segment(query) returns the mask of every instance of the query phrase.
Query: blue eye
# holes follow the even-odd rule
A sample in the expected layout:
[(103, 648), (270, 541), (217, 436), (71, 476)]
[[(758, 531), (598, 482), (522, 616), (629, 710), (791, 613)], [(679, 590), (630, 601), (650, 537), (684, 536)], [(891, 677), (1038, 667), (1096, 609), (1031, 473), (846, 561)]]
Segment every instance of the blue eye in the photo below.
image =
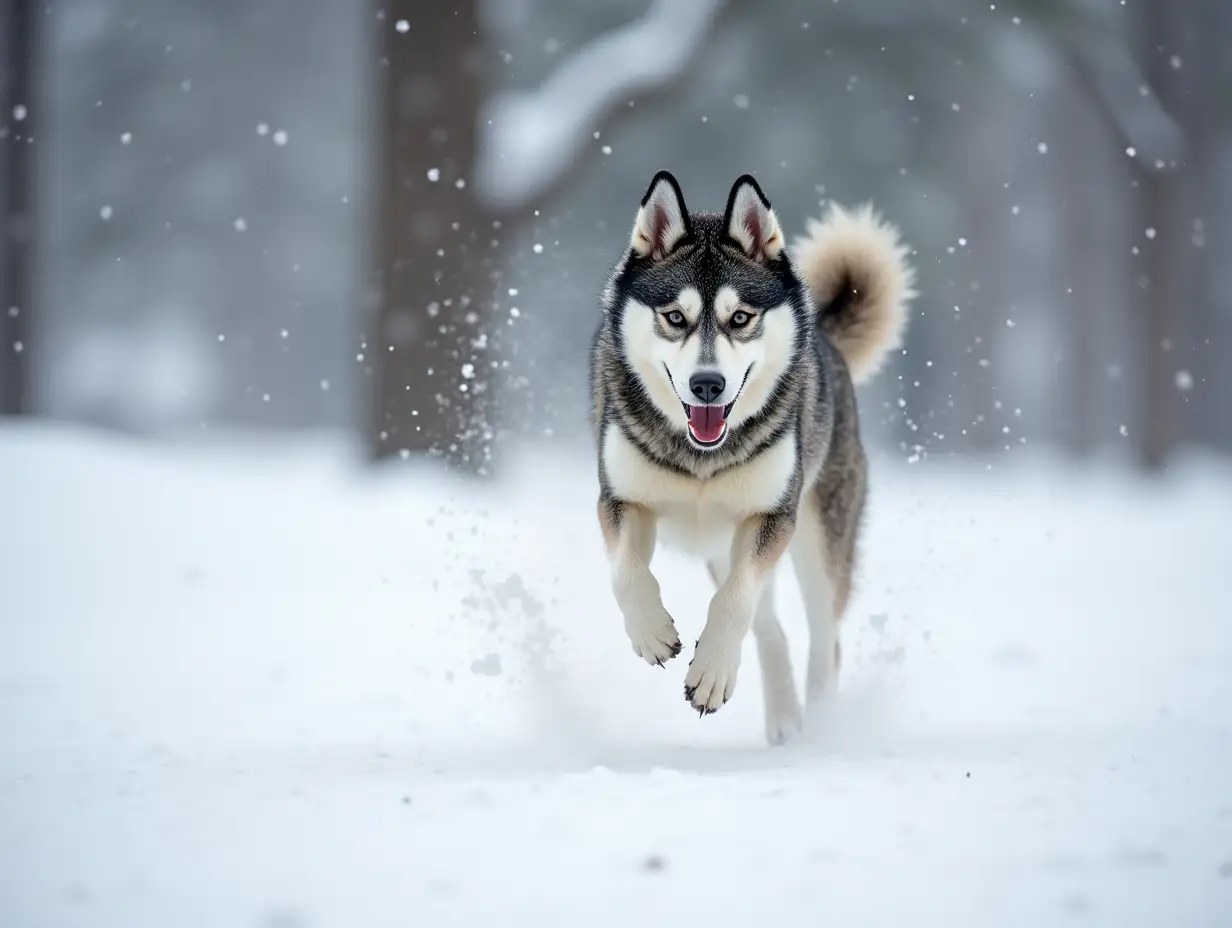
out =
[(748, 313), (741, 311), (737, 311), (732, 316), (730, 320), (731, 327), (739, 328), (744, 326), (749, 322), (751, 317)]
[(685, 325), (685, 318), (682, 312), (678, 311), (672, 311), (665, 316), (671, 325), (679, 327)]

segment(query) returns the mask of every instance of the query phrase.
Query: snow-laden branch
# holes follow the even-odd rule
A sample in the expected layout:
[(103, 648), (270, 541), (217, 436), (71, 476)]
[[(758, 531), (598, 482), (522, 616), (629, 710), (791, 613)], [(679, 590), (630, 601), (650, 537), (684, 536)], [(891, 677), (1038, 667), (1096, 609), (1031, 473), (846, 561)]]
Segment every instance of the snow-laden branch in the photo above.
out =
[(1077, 73), (1127, 150), (1146, 163), (1174, 163), (1183, 157), (1186, 137), (1181, 127), (1163, 107), (1153, 88), (1149, 88), (1142, 71), (1123, 44), (1103, 42), (1097, 43), (1074, 42), (1070, 44), (1067, 55)]
[(724, 0), (656, 0), (646, 14), (625, 26), (606, 33), (571, 55), (536, 91), (502, 91), (489, 100), (480, 114), (479, 147), (474, 180), (479, 196), (495, 209), (516, 209), (537, 198), (565, 173), (608, 111), (636, 95), (668, 84), (689, 65)]
[(1130, 46), (1124, 7), (1109, 8), (1097, 0), (1078, 0), (1073, 9), (1074, 13), (1062, 28), (1059, 42), (1061, 57), (1069, 63), (1124, 146), (1145, 163), (1171, 163), (1183, 158), (1186, 142), (1184, 130), (1168, 112), (1157, 95), (1160, 88), (1150, 87), (1141, 62), (1137, 61)]

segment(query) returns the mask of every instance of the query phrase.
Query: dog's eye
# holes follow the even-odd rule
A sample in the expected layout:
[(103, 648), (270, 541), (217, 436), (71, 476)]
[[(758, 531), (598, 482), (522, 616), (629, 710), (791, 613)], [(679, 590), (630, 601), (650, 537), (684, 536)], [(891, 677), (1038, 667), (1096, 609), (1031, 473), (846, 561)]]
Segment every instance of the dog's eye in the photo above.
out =
[(682, 312), (678, 311), (673, 311), (666, 314), (667, 321), (673, 326), (679, 327), (685, 325), (685, 318)]
[(749, 314), (743, 311), (737, 311), (731, 316), (730, 325), (735, 328), (740, 328), (748, 324), (751, 318)]

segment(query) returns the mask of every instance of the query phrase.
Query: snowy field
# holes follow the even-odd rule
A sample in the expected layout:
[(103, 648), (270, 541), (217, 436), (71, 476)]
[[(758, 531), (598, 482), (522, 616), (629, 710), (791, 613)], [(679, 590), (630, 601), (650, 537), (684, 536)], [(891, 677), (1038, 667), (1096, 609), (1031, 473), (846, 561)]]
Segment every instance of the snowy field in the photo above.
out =
[[(1154, 485), (1104, 465), (1073, 471), (1042, 458), (1008, 457), (994, 468), (876, 460), (859, 591), (843, 633), (848, 663), (838, 718), (816, 737), (776, 750), (763, 745), (758, 671), (750, 642), (733, 702), (701, 720), (684, 703), (681, 680), (711, 592), (702, 567), (661, 553), (654, 564), (687, 651), (662, 671), (634, 657), (610, 594), (594, 510), (594, 468), (584, 456), (528, 454), (502, 483), (476, 491), (421, 466), (392, 465), (374, 476), (331, 440), (155, 448), (111, 436), (29, 427), (0, 431), (0, 926), (352, 928), (435, 925), (661, 925), (1232, 926), (1232, 468), (1196, 460)], [(778, 593), (800, 674), (804, 620), (788, 581)]]

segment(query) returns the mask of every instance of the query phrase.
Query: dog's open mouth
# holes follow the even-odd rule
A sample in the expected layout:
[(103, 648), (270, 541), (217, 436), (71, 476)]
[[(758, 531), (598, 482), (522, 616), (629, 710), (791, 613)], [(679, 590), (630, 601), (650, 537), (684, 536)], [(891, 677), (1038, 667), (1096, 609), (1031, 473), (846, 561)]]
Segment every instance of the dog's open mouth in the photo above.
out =
[(734, 405), (734, 401), (724, 406), (710, 405), (695, 405), (683, 404), (688, 420), (689, 430), (694, 440), (701, 446), (715, 446), (724, 438), (727, 427), (727, 419)]

